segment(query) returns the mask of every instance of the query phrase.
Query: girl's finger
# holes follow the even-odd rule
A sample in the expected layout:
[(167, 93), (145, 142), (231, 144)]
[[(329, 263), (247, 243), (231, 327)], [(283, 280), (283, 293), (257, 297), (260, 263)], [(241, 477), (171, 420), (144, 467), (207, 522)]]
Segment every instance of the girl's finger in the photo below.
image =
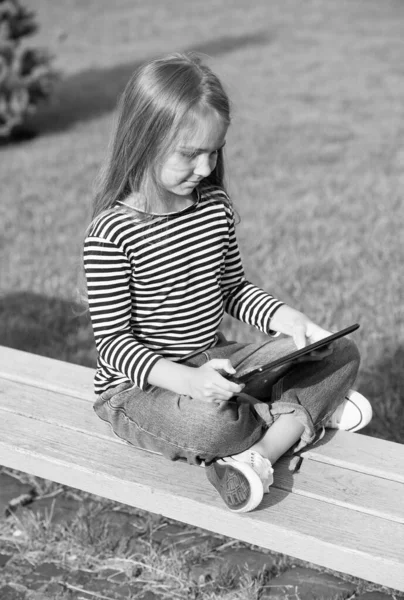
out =
[(208, 364), (214, 369), (219, 371), (222, 370), (228, 373), (233, 374), (235, 373), (235, 370), (231, 363), (229, 359), (213, 359), (206, 364)]
[(227, 401), (231, 398), (231, 394), (222, 394), (219, 392), (214, 392), (216, 393), (211, 393), (203, 397), (203, 400), (210, 403)]
[(314, 343), (323, 339), (331, 335), (332, 334), (328, 331), (317, 325), (313, 323), (311, 323), (308, 328), (307, 332), (307, 336), (309, 339), (310, 343)]
[(301, 326), (297, 326), (294, 331), (293, 334), (293, 339), (297, 348), (297, 349), (301, 349), (305, 347), (306, 345), (306, 334), (305, 327)]
[(215, 390), (219, 393), (226, 395), (226, 399), (230, 398), (236, 394), (240, 393), (245, 386), (242, 384), (238, 384), (231, 382), (224, 378), (222, 378), (215, 386)]

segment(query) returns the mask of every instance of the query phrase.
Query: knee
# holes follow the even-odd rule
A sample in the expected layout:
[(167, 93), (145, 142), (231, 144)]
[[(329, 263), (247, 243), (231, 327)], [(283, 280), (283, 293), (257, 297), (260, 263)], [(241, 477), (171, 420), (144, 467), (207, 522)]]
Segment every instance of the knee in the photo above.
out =
[(248, 404), (239, 404), (235, 401), (231, 401), (218, 404), (213, 404), (209, 405), (209, 410), (205, 411), (205, 417), (198, 427), (198, 432), (195, 432), (205, 455), (210, 458), (227, 456), (240, 451), (239, 448), (248, 439), (248, 446), (253, 444), (261, 435), (262, 423), (259, 417), (253, 412)]
[(206, 452), (214, 456), (219, 456), (226, 455), (226, 449), (237, 439), (240, 434), (240, 423), (238, 418), (236, 412), (229, 407), (230, 403), (224, 402), (220, 404), (211, 404), (208, 410), (203, 423), (200, 428), (200, 432), (203, 432), (203, 438)]

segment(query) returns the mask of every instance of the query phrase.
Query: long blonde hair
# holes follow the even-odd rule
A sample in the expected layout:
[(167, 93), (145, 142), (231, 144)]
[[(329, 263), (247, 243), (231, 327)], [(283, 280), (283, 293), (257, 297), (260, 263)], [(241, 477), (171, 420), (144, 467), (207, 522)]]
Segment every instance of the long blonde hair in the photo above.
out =
[[(146, 201), (141, 210), (152, 213), (155, 201), (163, 195), (157, 176), (157, 165), (161, 163), (172, 147), (184, 123), (210, 109), (216, 112), (226, 124), (230, 125), (230, 104), (229, 99), (219, 79), (208, 66), (204, 65), (196, 54), (174, 54), (142, 64), (134, 73), (128, 83), (119, 101), (117, 119), (111, 142), (109, 155), (105, 164), (99, 174), (93, 208), (92, 220), (102, 213), (116, 206), (117, 202), (126, 198), (132, 193), (140, 193)], [(224, 188), (224, 170), (223, 151), (219, 150), (216, 167), (204, 181)]]

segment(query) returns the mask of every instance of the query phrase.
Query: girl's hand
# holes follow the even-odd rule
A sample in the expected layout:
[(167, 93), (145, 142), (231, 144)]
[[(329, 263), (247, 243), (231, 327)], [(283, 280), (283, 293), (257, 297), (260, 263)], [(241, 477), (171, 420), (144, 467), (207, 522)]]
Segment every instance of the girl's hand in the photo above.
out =
[(312, 322), (309, 318), (302, 314), (302, 318), (296, 320), (292, 327), (291, 335), (298, 350), (299, 349), (303, 348), (307, 345), (311, 344), (331, 335), (331, 333)]
[(213, 359), (199, 367), (192, 370), (192, 374), (189, 383), (190, 390), (189, 395), (194, 399), (211, 403), (224, 401), (228, 400), (236, 394), (241, 392), (244, 386), (229, 381), (220, 374), (219, 371), (224, 371), (230, 374), (234, 374), (235, 370), (228, 359)]
[(331, 333), (317, 325), (304, 314), (286, 305), (282, 305), (275, 313), (271, 320), (271, 328), (284, 334), (292, 337), (298, 350), (303, 348), (307, 345), (318, 341), (332, 334)]

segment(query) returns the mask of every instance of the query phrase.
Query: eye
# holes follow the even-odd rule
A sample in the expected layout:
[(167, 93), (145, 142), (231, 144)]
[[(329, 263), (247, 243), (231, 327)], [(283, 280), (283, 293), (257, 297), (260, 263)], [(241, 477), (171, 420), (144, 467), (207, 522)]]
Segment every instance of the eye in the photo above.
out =
[(197, 154), (196, 152), (188, 151), (187, 151), (183, 150), (185, 151), (180, 151), (180, 154), (185, 158), (190, 160), (196, 158)]

